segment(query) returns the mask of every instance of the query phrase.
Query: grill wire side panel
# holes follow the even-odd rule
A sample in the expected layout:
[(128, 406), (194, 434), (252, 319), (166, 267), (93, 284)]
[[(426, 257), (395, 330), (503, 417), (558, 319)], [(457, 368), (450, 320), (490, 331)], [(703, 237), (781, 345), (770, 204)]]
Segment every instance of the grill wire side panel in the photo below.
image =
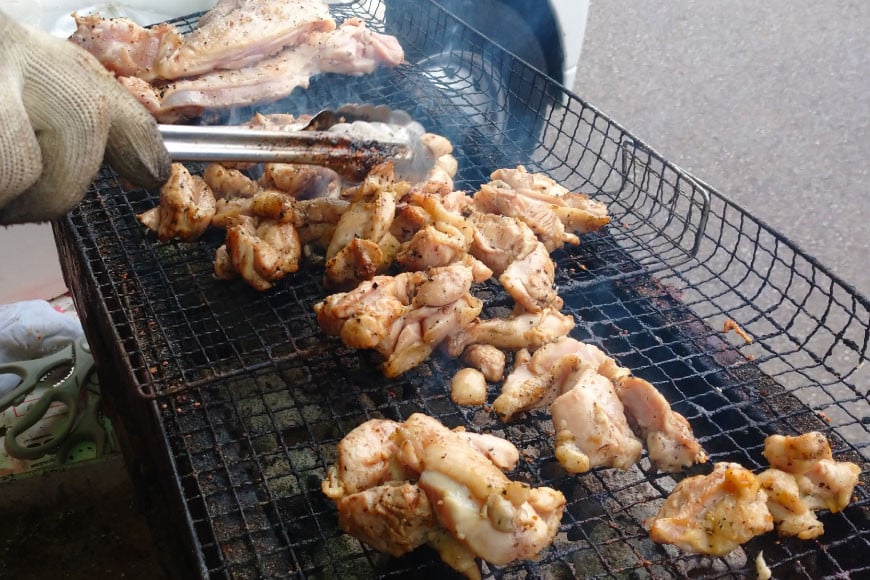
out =
[[(643, 525), (681, 477), (655, 473), (646, 457), (630, 471), (597, 470), (577, 476), (565, 474), (552, 454), (553, 428), (545, 412), (535, 412), (506, 425), (485, 408), (456, 406), (449, 399), (449, 379), (459, 366), (440, 354), (395, 380), (382, 377), (374, 354), (351, 350), (320, 332), (311, 306), (324, 297), (319, 267), (304, 268), (265, 293), (212, 277), (212, 258), (222, 239), (218, 232), (192, 243), (158, 243), (134, 217), (157, 203), (157, 191), (125, 190), (113, 172), (105, 168), (80, 207), (63, 222), (90, 274), (87, 281), (117, 330), (119, 349), (143, 404), (153, 404), (180, 478), (178, 485), (199, 549), (203, 572), (213, 577), (253, 578), (294, 575), (309, 578), (449, 577), (451, 573), (428, 548), (397, 559), (381, 555), (341, 532), (334, 507), (319, 490), (340, 438), (368, 418), (404, 419), (414, 412), (426, 412), (447, 424), (504, 436), (520, 448), (522, 460), (510, 478), (560, 489), (569, 501), (560, 531), (540, 560), (496, 568), (482, 565), (485, 578), (650, 577), (755, 577), (754, 558), (761, 551), (776, 578), (830, 578), (870, 574), (870, 501), (866, 484), (858, 485), (851, 506), (837, 514), (822, 513), (825, 534), (811, 542), (765, 534), (725, 558), (696, 557), (650, 541)], [(337, 20), (360, 16), (373, 28), (397, 35), (406, 52), (407, 65), (357, 78), (321, 74), (308, 89), (258, 111), (308, 113), (350, 102), (373, 102), (407, 110), (428, 129), (452, 140), (459, 165), (458, 188), (474, 189), (495, 169), (523, 164), (608, 203), (614, 221), (605, 231), (584, 236), (580, 246), (555, 252), (558, 290), (577, 325), (571, 336), (596, 344), (636, 374), (652, 382), (689, 421), (713, 461), (736, 461), (757, 472), (767, 465), (761, 453), (765, 436), (821, 430), (830, 438), (837, 459), (857, 462), (867, 482), (870, 429), (867, 361), (870, 338), (870, 304), (787, 241), (702, 182), (680, 170), (593, 107), (563, 90), (431, 2), (415, 2), (411, 11), (372, 1), (331, 6)], [(495, 284), (476, 291), (486, 301), (485, 316), (509, 314), (513, 303)], [(425, 64), (436, 46), (452, 74), (442, 74)], [(253, 108), (215, 117), (215, 122), (242, 122)], [(752, 343), (722, 329), (729, 318), (753, 338)], [(177, 21), (180, 28), (194, 26), (193, 17)], [(489, 385), (489, 402), (497, 396), (497, 386)]]

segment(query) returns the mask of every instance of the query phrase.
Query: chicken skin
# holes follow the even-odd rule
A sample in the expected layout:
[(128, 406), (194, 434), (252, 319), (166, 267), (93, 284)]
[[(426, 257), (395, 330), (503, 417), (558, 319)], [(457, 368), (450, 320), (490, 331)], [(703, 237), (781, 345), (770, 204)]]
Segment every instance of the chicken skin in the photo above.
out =
[(727, 554), (755, 536), (771, 531), (774, 526), (773, 518), (767, 508), (767, 497), (757, 477), (750, 471), (738, 464), (722, 462), (715, 464), (712, 474), (689, 477), (681, 481), (668, 497), (657, 514), (645, 522), (654, 541), (676, 545), (684, 551), (719, 556)]
[[(350, 433), (339, 445), (339, 465), (331, 467), (322, 485), (323, 492), (336, 502), (342, 529), (379, 550), (398, 556), (424, 543), (432, 546), (447, 564), (470, 578), (481, 578), (474, 561), (475, 556), (499, 566), (518, 560), (535, 559), (554, 540), (565, 505), (565, 496), (549, 487), (533, 488), (523, 483), (512, 481), (500, 470), (513, 467), (519, 456), (514, 446), (498, 437), (448, 429), (433, 418), (417, 413), (401, 424), (376, 419), (373, 425), (365, 423)], [(358, 465), (364, 474), (356, 477), (353, 472)], [(353, 446), (361, 446), (363, 451), (352, 453)], [(373, 450), (380, 441), (382, 452)]]

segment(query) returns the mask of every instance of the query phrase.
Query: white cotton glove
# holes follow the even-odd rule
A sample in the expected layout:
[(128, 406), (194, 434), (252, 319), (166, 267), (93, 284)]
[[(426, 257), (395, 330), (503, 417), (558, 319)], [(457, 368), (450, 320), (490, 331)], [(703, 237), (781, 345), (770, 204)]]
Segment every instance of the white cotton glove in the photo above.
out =
[(143, 187), (155, 187), (169, 178), (170, 161), (154, 119), (113, 77), (94, 57), (72, 43), (32, 28), (24, 27), (0, 10), (0, 225), (43, 221), (58, 218), (77, 205), (100, 168), (105, 153), (106, 160), (124, 179)]

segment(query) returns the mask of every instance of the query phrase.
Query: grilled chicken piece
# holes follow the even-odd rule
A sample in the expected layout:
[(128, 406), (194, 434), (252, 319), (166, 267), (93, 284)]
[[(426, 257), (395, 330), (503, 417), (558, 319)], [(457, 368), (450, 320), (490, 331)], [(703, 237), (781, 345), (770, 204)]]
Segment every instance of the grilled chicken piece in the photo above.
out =
[(770, 531), (774, 528), (773, 518), (767, 508), (767, 498), (757, 477), (750, 471), (737, 463), (716, 463), (710, 475), (688, 477), (679, 483), (668, 497), (657, 514), (645, 522), (652, 539), (657, 542), (674, 544), (685, 551), (720, 556), (725, 555), (753, 537)]
[(273, 187), (291, 195), (297, 199), (302, 200), (326, 197), (336, 197), (340, 195), (341, 179), (335, 171), (326, 167), (311, 165), (283, 163), (265, 163), (264, 168), (264, 173), (261, 179), (261, 187)]
[(229, 279), (239, 276), (257, 290), (267, 290), (287, 274), (298, 270), (301, 253), (301, 244), (292, 223), (280, 223), (270, 220), (263, 220), (258, 225), (254, 218), (240, 215), (227, 229), (226, 243), (217, 249), (214, 266), (215, 276), (222, 279)]
[(522, 166), (512, 169), (506, 167), (492, 172), (491, 179), (505, 184), (528, 200), (532, 200), (549, 205), (563, 224), (566, 230), (575, 234), (589, 233), (600, 229), (608, 224), (610, 220), (605, 204), (591, 199), (586, 195), (571, 192), (544, 173), (530, 173)]
[(428, 358), (434, 349), (452, 334), (460, 331), (478, 316), (482, 309), (482, 302), (470, 294), (472, 270), (464, 265), (457, 264), (415, 273), (417, 277), (414, 297), (410, 307), (391, 328), (388, 338), (381, 346), (380, 351), (387, 358), (382, 368), (386, 377), (395, 377), (418, 365)]
[[(495, 346), (488, 344), (470, 344), (462, 353), (462, 360), (472, 367), (481, 371), (487, 381), (494, 383), (503, 381), (504, 373), (506, 362), (506, 357), (504, 352)], [(452, 335), (448, 340), (448, 350), (450, 349), (449, 344), (453, 337)], [(476, 325), (473, 322), (470, 327)], [(467, 334), (464, 330), (461, 334)]]
[(758, 475), (758, 479), (767, 497), (767, 507), (772, 516), (778, 533), (785, 536), (795, 536), (805, 540), (820, 536), (824, 531), (824, 526), (810, 507), (802, 498), (802, 494), (795, 476), (789, 473), (776, 469), (767, 469)]
[[(384, 164), (371, 172), (359, 187), (347, 210), (343, 212), (337, 224), (326, 252), (326, 270), (324, 276), (324, 286), (328, 288), (343, 288), (350, 287), (386, 269), (390, 264), (395, 253), (388, 250), (395, 246), (391, 237), (387, 238), (395, 213), (396, 201), (406, 191), (407, 183), (395, 182), (391, 164)], [(350, 255), (339, 255), (347, 246), (351, 246)], [(381, 251), (381, 243), (388, 249), (387, 254)]]
[(404, 52), (395, 37), (379, 33), (367, 28), (358, 20), (350, 19), (331, 32), (312, 32), (299, 44), (288, 47), (278, 53), (241, 68), (208, 72), (199, 76), (178, 79), (163, 86), (152, 86), (151, 95), (141, 95), (145, 89), (140, 83), (134, 93), (159, 121), (172, 122), (197, 116), (206, 108), (214, 109), (241, 106), (274, 101), (287, 96), (298, 87), (307, 88), (311, 77), (321, 73), (338, 73), (357, 75), (369, 73), (379, 66), (396, 66), (404, 61)]
[(554, 285), (555, 275), (555, 265), (543, 244), (538, 243), (531, 252), (515, 260), (498, 278), (501, 284), (522, 309), (529, 312), (536, 313), (548, 309), (560, 309), (563, 305), (563, 300), (558, 294)]
[(554, 286), (555, 274), (555, 267), (544, 244), (540, 243), (531, 229), (518, 219), (491, 214), (472, 213), (471, 220), (475, 227), (470, 251), (471, 255), (485, 264), (498, 276), (499, 281), (506, 290), (523, 309), (533, 313), (549, 308), (560, 309), (563, 303)]
[(630, 421), (644, 439), (650, 458), (657, 467), (666, 472), (674, 472), (697, 463), (705, 463), (708, 457), (695, 437), (687, 420), (680, 414), (673, 411), (664, 396), (650, 383), (637, 377), (629, 376), (616, 381), (616, 391)]
[(191, 174), (181, 163), (172, 163), (170, 177), (161, 188), (159, 205), (137, 216), (140, 222), (156, 233), (161, 242), (176, 239), (183, 241), (192, 241), (200, 237), (210, 224), (216, 210), (216, 201), (212, 190), (201, 177)]
[(553, 541), (566, 503), (561, 492), (545, 487), (533, 489), (524, 483), (510, 481), (500, 469), (513, 469), (519, 457), (518, 450), (506, 440), (490, 435), (448, 429), (436, 420), (421, 414), (414, 414), (403, 424), (376, 419), (358, 426), (340, 443), (338, 464), (330, 467), (322, 484), (322, 491), (336, 503), (341, 528), (380, 551), (399, 556), (423, 544), (432, 545), (446, 563), (469, 578), (481, 578), (474, 557), (480, 557), (496, 565), (523, 559), (534, 559)]
[(345, 344), (353, 348), (373, 348), (386, 358), (382, 369), (388, 377), (397, 376), (419, 364), (449, 335), (460, 330), (478, 316), (482, 307), (481, 301), (471, 296), (472, 271), (461, 263), (445, 267), (429, 269), (425, 272), (402, 273), (396, 276), (377, 276), (361, 283), (352, 291), (330, 295), (323, 301), (315, 305), (318, 321), (325, 332), (340, 337)]
[(522, 559), (535, 559), (552, 541), (558, 528), (565, 502), (564, 496), (558, 491), (545, 487), (532, 489), (526, 484), (511, 481), (476, 448), (469, 445), (463, 436), (449, 430), (432, 418), (415, 413), (397, 431), (398, 461), (421, 473), (418, 484), (428, 495), (442, 526), (484, 560), (499, 565)]
[(515, 362), (514, 369), (505, 380), (500, 394), (493, 403), (493, 408), (503, 421), (509, 421), (520, 412), (549, 406), (556, 431), (556, 457), (569, 472), (584, 471), (598, 465), (610, 465), (625, 469), (638, 459), (642, 448), (631, 427), (635, 427), (647, 442), (650, 458), (659, 469), (671, 472), (692, 464), (706, 461), (706, 455), (695, 438), (686, 419), (672, 410), (665, 399), (647, 382), (631, 376), (629, 370), (622, 367), (594, 345), (586, 344), (569, 337), (562, 337), (539, 348), (526, 363)]
[(837, 513), (849, 504), (860, 474), (860, 467), (853, 463), (834, 461), (829, 443), (822, 433), (812, 432), (797, 436), (770, 435), (765, 441), (764, 454), (772, 466), (758, 477), (768, 494), (768, 505), (780, 534), (797, 536), (803, 539), (810, 539), (822, 534), (824, 530), (822, 523), (816, 517), (814, 511), (822, 508)]
[(503, 421), (509, 421), (520, 412), (549, 406), (557, 397), (571, 387), (565, 384), (570, 375), (579, 369), (582, 362), (599, 372), (606, 366), (609, 359), (602, 351), (593, 345), (586, 344), (568, 337), (563, 337), (546, 344), (534, 352), (525, 364), (515, 361), (514, 369), (506, 378), (499, 396), (493, 403), (493, 408)]
[(557, 310), (549, 308), (536, 313), (516, 314), (509, 318), (497, 318), (477, 320), (462, 331), (450, 337), (447, 343), (448, 353), (452, 356), (458, 356), (473, 345), (488, 345), (501, 349), (515, 351), (526, 348), (535, 349), (566, 336), (576, 326), (573, 317), (563, 314)]
[(274, 55), (286, 47), (299, 45), (315, 33), (329, 32), (335, 29), (335, 23), (331, 18), (327, 4), (317, 0), (220, 0), (213, 9), (201, 17), (196, 27), (173, 52), (162, 55), (155, 67), (159, 78), (172, 79), (195, 76), (212, 71), (237, 69), (259, 62), (265, 57)]
[(325, 494), (332, 499), (382, 485), (387, 482), (411, 478), (416, 478), (416, 474), (408, 473), (392, 459), (398, 449), (393, 436), (401, 423), (383, 419), (371, 419), (356, 427), (341, 440), (337, 447), (337, 463), (328, 469), (327, 478), (323, 480), (322, 488)]
[(91, 53), (108, 69), (121, 77), (134, 77), (142, 80), (145, 84), (156, 79), (160, 73), (154, 67), (165, 55), (173, 53), (182, 43), (183, 39), (174, 26), (165, 23), (145, 28), (126, 18), (104, 18), (98, 14), (79, 15), (75, 11), (72, 15), (76, 23), (77, 29), (68, 39)]
[(316, 0), (270, 0), (221, 0), (212, 10), (201, 17), (195, 29), (183, 38), (169, 23), (146, 29), (125, 18), (104, 19), (98, 15), (75, 16), (77, 29), (69, 39), (95, 55), (102, 64), (120, 76), (136, 76), (147, 81), (158, 79), (168, 80), (196, 76), (216, 70), (238, 69), (255, 63), (288, 47), (303, 43), (313, 32), (328, 32), (335, 29), (335, 22), (331, 19), (327, 4)]
[(393, 481), (337, 499), (340, 529), (377, 550), (398, 557), (415, 549), (429, 542), (431, 537), (440, 527), (431, 503), (426, 493), (415, 483)]
[(211, 163), (203, 170), (203, 179), (211, 188), (217, 198), (251, 197), (260, 191), (260, 186), (241, 171), (237, 169), (227, 167), (219, 163)]
[(599, 374), (587, 363), (578, 362), (578, 367), (564, 381), (563, 393), (552, 402), (550, 409), (555, 431), (555, 456), (568, 473), (581, 473), (600, 466), (628, 469), (641, 457), (642, 445), (629, 426), (623, 407), (610, 380)]

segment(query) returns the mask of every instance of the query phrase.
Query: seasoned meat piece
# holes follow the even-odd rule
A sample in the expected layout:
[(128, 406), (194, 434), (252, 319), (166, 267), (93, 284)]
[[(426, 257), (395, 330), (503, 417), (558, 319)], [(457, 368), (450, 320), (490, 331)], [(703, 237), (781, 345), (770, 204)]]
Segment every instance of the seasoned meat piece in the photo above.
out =
[(217, 278), (226, 279), (238, 275), (254, 288), (262, 291), (271, 288), (275, 282), (288, 274), (298, 270), (301, 253), (301, 244), (292, 223), (278, 223), (271, 220), (263, 220), (258, 225), (252, 217), (240, 216), (228, 227), (225, 245), (218, 249), (215, 260), (215, 274)]
[(610, 380), (599, 374), (588, 364), (580, 363), (579, 368), (571, 373), (564, 381), (563, 393), (552, 402), (550, 410), (556, 435), (555, 440), (555, 454), (560, 464), (570, 473), (580, 473), (599, 466), (627, 469), (639, 459), (642, 451), (642, 444), (632, 432), (625, 415), (623, 406), (616, 393)]
[(532, 251), (511, 263), (498, 279), (501, 284), (522, 309), (528, 312), (536, 313), (548, 309), (560, 310), (563, 305), (563, 300), (558, 294), (554, 285), (555, 275), (555, 266), (543, 244), (537, 243)]
[(335, 171), (326, 167), (310, 165), (283, 163), (265, 163), (264, 168), (264, 173), (260, 184), (265, 187), (274, 187), (300, 200), (327, 197), (336, 197), (340, 194), (341, 179)]
[(337, 503), (339, 518), (339, 525), (342, 530), (380, 551), (398, 557), (428, 542), (432, 534), (440, 528), (430, 500), (417, 484), (406, 482), (393, 481), (352, 494), (341, 497)]
[(191, 33), (182, 38), (171, 25), (164, 24), (147, 30), (127, 18), (105, 19), (97, 15), (76, 17), (77, 31), (69, 38), (96, 56), (106, 67), (122, 76), (137, 76), (147, 81), (191, 77), (218, 70), (236, 69), (253, 64), (288, 47), (304, 43), (313, 32), (328, 32), (336, 28), (326, 4), (317, 0), (221, 0), (211, 11), (204, 15)]
[[(462, 352), (462, 360), (472, 367), (481, 371), (487, 381), (495, 383), (503, 381), (506, 362), (506, 357), (504, 352), (495, 346), (488, 344), (471, 344)], [(449, 344), (453, 337), (452, 335), (448, 340), (448, 351), (449, 349)], [(461, 334), (467, 334), (464, 330)], [(468, 326), (473, 327), (475, 323)]]
[(161, 241), (176, 239), (183, 241), (191, 241), (200, 237), (210, 224), (215, 213), (216, 203), (214, 195), (209, 187), (201, 177), (191, 174), (181, 163), (172, 163), (169, 180), (161, 187), (159, 206), (138, 215), (138, 220), (155, 233)]
[(462, 405), (483, 405), (486, 401), (487, 391), (486, 379), (482, 372), (473, 368), (463, 368), (456, 372), (450, 381), (450, 392), (451, 400), (457, 404)]
[(768, 494), (768, 505), (780, 534), (795, 535), (804, 539), (814, 538), (823, 533), (823, 525), (815, 516), (815, 510), (827, 509), (833, 512), (841, 511), (849, 504), (860, 474), (860, 467), (853, 463), (834, 461), (829, 442), (821, 432), (812, 432), (797, 436), (772, 435), (766, 438), (764, 453), (772, 467), (758, 476)]
[(694, 476), (682, 480), (668, 497), (657, 514), (645, 522), (654, 541), (673, 544), (685, 551), (720, 556), (725, 555), (753, 537), (772, 530), (774, 526), (773, 519), (766, 505), (767, 498), (756, 475), (737, 463), (715, 463), (713, 472), (705, 476)]
[(471, 269), (459, 263), (441, 268), (435, 268), (422, 272), (403, 273), (396, 276), (376, 276), (371, 280), (363, 282), (352, 291), (330, 295), (323, 301), (315, 305), (318, 321), (326, 333), (341, 337), (345, 344), (354, 348), (374, 348), (384, 356), (383, 372), (389, 377), (397, 376), (419, 364), (449, 335), (469, 324), (480, 313), (482, 302), (470, 295), (472, 276)]
[(399, 465), (390, 460), (398, 449), (392, 437), (401, 423), (383, 419), (371, 419), (356, 427), (341, 440), (337, 447), (337, 463), (329, 468), (326, 478), (323, 482), (322, 489), (328, 497), (335, 498), (359, 492), (389, 482), (417, 476), (406, 472)]
[[(274, 101), (287, 96), (298, 87), (307, 88), (311, 77), (317, 74), (330, 72), (357, 75), (369, 73), (379, 66), (396, 66), (404, 60), (404, 53), (395, 38), (370, 30), (358, 21), (348, 20), (332, 32), (312, 32), (299, 44), (288, 47), (273, 56), (269, 56), (241, 68), (208, 72), (200, 75), (173, 80), (164, 86), (153, 86), (150, 95), (144, 95), (144, 101), (150, 103), (152, 114), (164, 123), (197, 116), (206, 108), (216, 109)], [(133, 95), (141, 99), (143, 90), (141, 84)]]
[(477, 320), (461, 332), (451, 336), (447, 343), (448, 353), (452, 356), (458, 356), (473, 345), (489, 345), (500, 349), (516, 351), (525, 348), (537, 348), (566, 336), (576, 326), (573, 317), (563, 314), (557, 310), (549, 308), (536, 313), (515, 314), (509, 318), (497, 318)]
[(420, 414), (414, 414), (397, 430), (398, 460), (421, 473), (418, 484), (428, 495), (442, 526), (484, 560), (499, 565), (522, 559), (535, 559), (552, 541), (558, 528), (565, 502), (564, 496), (558, 491), (548, 488), (531, 488), (526, 484), (511, 481), (478, 450), (467, 443), (463, 436), (447, 429), (435, 420)]
[(687, 420), (680, 414), (672, 410), (664, 396), (650, 383), (637, 377), (629, 376), (616, 381), (616, 392), (624, 406), (628, 417), (645, 441), (650, 458), (657, 467), (667, 472), (674, 472), (697, 463), (706, 463), (706, 454), (695, 437)]
[(217, 163), (210, 163), (203, 172), (203, 179), (211, 188), (217, 198), (251, 197), (260, 191), (260, 186), (253, 180), (237, 169), (225, 167), (224, 165)]
[(78, 29), (68, 38), (95, 56), (109, 70), (122, 77), (135, 77), (142, 80), (145, 84), (157, 78), (159, 72), (154, 69), (164, 56), (175, 51), (183, 42), (182, 37), (173, 25), (162, 23), (145, 29), (128, 18), (104, 18), (97, 14), (72, 14)]
[[(392, 248), (393, 238), (387, 238), (395, 212), (396, 200), (402, 195), (404, 184), (398, 184), (393, 180), (392, 167), (388, 164), (371, 172), (358, 190), (348, 209), (343, 212), (337, 224), (326, 252), (327, 263), (324, 278), (324, 287), (331, 288), (353, 287), (357, 283), (385, 270), (396, 252), (381, 252), (382, 243)], [(338, 260), (333, 259), (344, 249), (353, 244), (352, 255), (340, 256)]]
[(402, 424), (376, 419), (355, 428), (339, 445), (339, 463), (329, 468), (321, 490), (336, 503), (342, 529), (381, 551), (399, 556), (425, 543), (433, 547), (446, 563), (469, 578), (481, 578), (474, 557), (480, 557), (495, 564), (503, 564), (522, 559), (536, 559), (555, 537), (566, 500), (560, 492), (546, 487), (531, 488), (526, 484), (509, 480), (500, 469), (513, 469), (519, 458), (518, 450), (506, 440), (491, 435), (470, 433), (460, 429), (451, 431), (434, 419), (421, 414), (415, 414)]
[(605, 204), (591, 199), (586, 195), (571, 192), (544, 173), (529, 173), (522, 165), (516, 168), (502, 168), (492, 172), (491, 179), (505, 184), (525, 198), (549, 205), (568, 231), (577, 234), (581, 234), (596, 231), (607, 225), (610, 220)]

